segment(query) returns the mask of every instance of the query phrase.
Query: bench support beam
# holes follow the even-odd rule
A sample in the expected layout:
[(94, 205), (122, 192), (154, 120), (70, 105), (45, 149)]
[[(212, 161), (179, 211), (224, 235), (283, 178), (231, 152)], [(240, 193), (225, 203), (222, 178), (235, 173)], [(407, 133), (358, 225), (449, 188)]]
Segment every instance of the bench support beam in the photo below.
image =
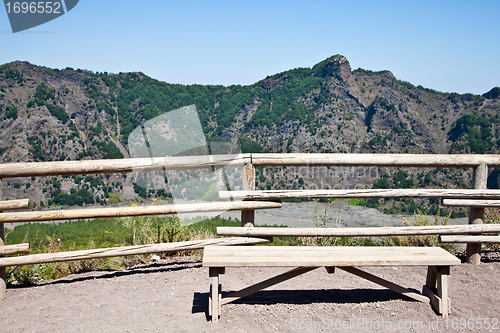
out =
[(290, 279), (318, 268), (319, 267), (299, 267), (284, 273), (276, 276), (238, 291), (229, 293), (222, 298), (222, 305), (230, 303), (261, 290), (280, 283)]
[[(347, 272), (387, 288), (412, 299), (430, 305), (445, 318), (448, 317), (450, 310), (450, 301), (448, 295), (448, 277), (450, 270), (450, 266), (429, 266), (427, 275), (426, 284), (423, 288), (422, 294), (403, 287), (364, 271), (354, 267), (337, 267)], [(238, 291), (228, 293), (222, 297), (221, 287), (219, 280), (219, 275), (225, 273), (225, 268), (221, 267), (209, 267), (209, 275), (212, 279), (209, 304), (209, 314), (212, 318), (212, 322), (218, 322), (219, 315), (221, 314), (221, 306), (238, 300), (249, 295), (269, 287), (290, 279), (318, 268), (319, 267), (299, 267)], [(326, 267), (328, 273), (333, 273), (335, 267)]]
[(429, 266), (427, 276), (426, 285), (423, 286), (422, 294), (429, 297), (432, 307), (446, 319), (451, 311), (451, 305), (450, 300), (448, 294), (448, 277), (450, 274), (450, 266)]
[(337, 267), (343, 270), (352, 274), (360, 277), (387, 288), (410, 298), (426, 304), (430, 304), (429, 298), (420, 294), (381, 278), (361, 270), (354, 267)]

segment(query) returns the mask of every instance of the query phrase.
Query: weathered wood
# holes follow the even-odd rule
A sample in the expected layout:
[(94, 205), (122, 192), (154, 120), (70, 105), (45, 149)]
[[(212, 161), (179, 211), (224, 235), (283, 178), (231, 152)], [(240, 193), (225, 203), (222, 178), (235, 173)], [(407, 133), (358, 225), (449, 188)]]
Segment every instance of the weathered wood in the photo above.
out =
[(270, 243), (268, 239), (248, 238), (222, 238), (218, 239), (210, 239), (170, 243), (151, 244), (143, 245), (97, 249), (63, 252), (37, 254), (24, 256), (8, 257), (0, 258), (0, 267), (27, 265), (56, 262), (60, 262), (122, 256), (137, 255), (166, 252), (192, 250), (202, 249), (206, 246), (213, 245), (222, 246), (245, 245), (252, 245)]
[(209, 267), (254, 266), (258, 267), (267, 266), (318, 267), (333, 266), (338, 267), (353, 266), (357, 267), (366, 266), (406, 265), (445, 266), (460, 264), (460, 260), (443, 249), (435, 247), (302, 247), (288, 246), (266, 247), (252, 247), (248, 246), (234, 247), (207, 246), (204, 253), (203, 266)]
[(426, 282), (425, 286), (427, 286), (430, 290), (434, 291), (436, 290), (436, 286), (437, 276), (436, 266), (428, 266), (428, 269), (426, 278)]
[(449, 303), (448, 292), (448, 278), (449, 272), (448, 274), (444, 274), (439, 271), (437, 273), (437, 295), (441, 300), (442, 306), (440, 310), (442, 310), (440, 312), (444, 318), (448, 317), (448, 311), (450, 307)]
[[(210, 268), (210, 276), (214, 276), (212, 268), (227, 267), (300, 266), (292, 270), (238, 291), (227, 294), (222, 299), (221, 303), (226, 304), (268, 287), (289, 279), (319, 267), (327, 267), (328, 272), (334, 272), (331, 268), (336, 267), (395, 291), (413, 299), (427, 304), (432, 303), (445, 318), (448, 314), (447, 274), (449, 274), (449, 265), (459, 265), (461, 261), (441, 248), (401, 247), (292, 247), (288, 246), (276, 247), (255, 247), (243, 246), (238, 248), (230, 247), (206, 246), (202, 265)], [(416, 265), (439, 266), (434, 271), (437, 275), (437, 296), (431, 290), (428, 297), (354, 267), (363, 266), (386, 266), (388, 265)], [(214, 315), (219, 309), (214, 306), (212, 301), (211, 308)], [(212, 293), (212, 299), (218, 299), (217, 295)], [(423, 287), (426, 292), (427, 285)], [(429, 284), (429, 277), (426, 282)], [(436, 279), (432, 282), (436, 283)]]
[[(482, 164), (474, 169), (473, 174), (473, 188), (478, 190), (487, 188), (488, 165)], [(481, 261), (481, 244), (475, 243), (468, 243), (466, 251), (466, 259), (468, 263), (475, 265), (479, 265)], [(469, 212), (469, 224), (483, 224), (484, 214), (484, 208), (472, 207)]]
[(256, 167), (303, 166), (366, 166), (389, 167), (476, 167), (481, 164), (485, 164), (491, 167), (500, 167), (500, 155), (484, 155), (422, 154), (325, 154), (321, 153), (311, 154), (302, 153), (296, 154), (286, 154), (276, 153), (274, 154), (251, 154), (252, 162)]
[(250, 162), (250, 154), (227, 155), (213, 155), (191, 156), (143, 158), (125, 159), (92, 160), (72, 161), (37, 162), (0, 164), (0, 178), (41, 176), (60, 175), (83, 174), (106, 173), (137, 172), (170, 170), (189, 169), (206, 169), (226, 167), (236, 167), (244, 164)]
[(8, 245), (0, 247), (0, 255), (4, 256), (5, 255), (24, 254), (29, 253), (29, 243), (19, 243), (21, 244)]
[(0, 211), (10, 210), (25, 209), (29, 208), (29, 199), (22, 199), (18, 200), (14, 200), (0, 201)]
[[(255, 190), (255, 167), (250, 163), (246, 163), (243, 168), (243, 190), (250, 191)], [(241, 213), (241, 227), (253, 227), (255, 223), (255, 210), (242, 210)]]
[(241, 154), (237, 155), (213, 155), (180, 157), (146, 158), (101, 160), (11, 163), (0, 164), (0, 178), (80, 174), (129, 172), (138, 171), (154, 171), (184, 169), (202, 169), (206, 168), (240, 166), (251, 161), (256, 167), (271, 166), (363, 166), (396, 167), (474, 167), (483, 164), (493, 167), (500, 167), (500, 155), (458, 155), (436, 154), (322, 154)]
[[(438, 313), (442, 314), (444, 313), (444, 309), (442, 299), (437, 295), (435, 291), (431, 289), (424, 285), (423, 288), (422, 294), (430, 299), (430, 302), (432, 306)], [(451, 312), (450, 304), (452, 303), (450, 301), (448, 297), (448, 303), (447, 301), (448, 308), (447, 313)]]
[(500, 200), (483, 200), (463, 199), (442, 199), (441, 204), (442, 206), (453, 207), (484, 207), (482, 208), (491, 207), (500, 207)]
[(210, 292), (209, 309), (209, 314), (212, 318), (212, 322), (218, 322), (219, 317), (221, 310), (220, 312), (221, 301), (220, 297), (221, 295), (220, 291), (219, 276), (219, 269), (221, 268), (215, 267), (210, 267), (209, 270), (209, 276), (212, 279), (212, 283)]
[(489, 233), (500, 232), (500, 224), (485, 224), (481, 225), (457, 225), (435, 226), (379, 227), (338, 228), (275, 228), (269, 227), (261, 228), (257, 227), (253, 228), (229, 227), (217, 227), (217, 234), (221, 236), (265, 237), (371, 237), (394, 236), (425, 235), (451, 235), (456, 234), (458, 235), (472, 232), (483, 233)]
[(466, 243), (471, 244), (492, 243), (500, 243), (500, 236), (493, 236), (471, 235), (458, 235), (456, 236), (439, 236), (439, 241), (443, 243)]
[(274, 202), (252, 202), (248, 201), (244, 202), (217, 202), (189, 204), (167, 205), (132, 207), (92, 208), (92, 209), (61, 210), (47, 211), (19, 212), (20, 213), (4, 213), (0, 214), (0, 223), (13, 222), (30, 222), (47, 221), (96, 218), (132, 216), (159, 215), (199, 212), (229, 211), (251, 209), (263, 209), (280, 208), (282, 204)]
[(239, 299), (269, 287), (285, 281), (318, 268), (319, 267), (299, 267), (289, 271), (281, 274), (266, 280), (243, 289), (238, 291), (229, 293), (222, 298), (222, 305), (233, 302)]
[(343, 198), (449, 198), (472, 199), (500, 199), (500, 190), (472, 189), (354, 189), (350, 190), (293, 190), (239, 191), (220, 191), (218, 196), (222, 199), (241, 200), (265, 200), (288, 199), (298, 199)]
[(369, 273), (361, 270), (354, 267), (339, 267), (339, 268), (352, 274), (380, 285), (403, 295), (410, 298), (426, 304), (430, 304), (430, 301), (428, 297), (421, 295), (423, 294), (416, 293), (408, 289), (386, 280)]

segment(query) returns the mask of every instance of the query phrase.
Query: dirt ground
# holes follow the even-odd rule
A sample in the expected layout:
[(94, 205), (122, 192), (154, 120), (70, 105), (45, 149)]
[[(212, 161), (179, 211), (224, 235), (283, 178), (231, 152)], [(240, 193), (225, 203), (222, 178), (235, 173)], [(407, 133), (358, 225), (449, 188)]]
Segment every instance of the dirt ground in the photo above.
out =
[[(199, 258), (179, 257), (117, 271), (100, 271), (72, 275), (58, 280), (42, 281), (30, 286), (9, 286), (6, 298), (0, 301), (0, 332), (242, 332), (388, 332), (407, 332), (500, 331), (500, 258), (492, 256), (477, 267), (466, 264), (452, 267), (449, 290), (453, 310), (447, 321), (439, 316), (427, 305), (406, 299), (396, 293), (338, 269), (330, 276), (323, 267), (250, 296), (237, 303), (223, 306), (219, 323), (211, 323), (207, 313), (209, 284), (208, 268), (203, 267)], [(237, 290), (285, 271), (285, 268), (228, 268), (221, 278), (223, 291)], [(376, 267), (364, 269), (404, 286), (420, 290), (425, 281), (426, 267)]]

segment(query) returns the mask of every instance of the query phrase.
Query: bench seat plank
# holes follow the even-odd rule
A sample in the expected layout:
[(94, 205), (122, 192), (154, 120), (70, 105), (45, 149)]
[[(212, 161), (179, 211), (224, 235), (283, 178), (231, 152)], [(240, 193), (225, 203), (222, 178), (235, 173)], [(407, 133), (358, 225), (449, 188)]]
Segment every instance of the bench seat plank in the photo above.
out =
[(443, 266), (460, 265), (460, 260), (443, 249), (436, 247), (307, 247), (295, 246), (261, 247), (244, 246), (232, 247), (207, 246), (204, 251), (203, 266), (208, 267), (217, 267), (246, 266), (250, 267), (261, 266), (280, 266), (291, 267), (295, 266), (308, 267), (319, 267), (328, 266), (347, 267), (409, 265), (436, 266)]

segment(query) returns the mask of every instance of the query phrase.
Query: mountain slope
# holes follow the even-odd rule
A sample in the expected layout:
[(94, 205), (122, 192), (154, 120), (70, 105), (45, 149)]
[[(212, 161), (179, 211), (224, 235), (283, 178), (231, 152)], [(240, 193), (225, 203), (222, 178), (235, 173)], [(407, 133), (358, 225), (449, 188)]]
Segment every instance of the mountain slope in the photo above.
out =
[[(375, 72), (359, 69), (353, 71), (344, 56), (336, 55), (319, 63), (312, 68), (298, 68), (270, 76), (250, 86), (213, 86), (169, 84), (152, 79), (141, 73), (110, 74), (71, 69), (57, 70), (17, 61), (0, 66), (0, 153), (2, 162), (68, 160), (128, 157), (127, 142), (129, 134), (143, 122), (169, 111), (195, 103), (207, 141), (225, 141), (239, 144), (244, 152), (306, 152), (365, 153), (372, 152), (395, 153), (498, 153), (500, 149), (499, 132), (500, 95), (497, 87), (482, 96), (469, 94), (441, 93), (398, 80), (388, 71)], [(117, 200), (117, 196), (134, 197), (132, 180), (121, 175), (105, 175), (86, 180), (73, 177), (33, 180), (33, 187), (23, 179), (4, 182), (4, 196), (13, 198), (30, 197), (39, 205), (68, 203), (79, 204)], [(275, 180), (267, 173), (258, 179), (258, 187), (321, 185), (316, 177), (307, 177), (299, 183), (294, 175)], [(377, 175), (358, 178), (336, 175), (327, 182), (334, 184), (370, 186), (388, 170), (379, 169)], [(443, 185), (466, 186), (468, 175), (465, 171), (455, 170), (451, 175), (441, 175)], [(425, 174), (410, 169), (409, 177), (425, 186), (431, 184), (423, 182)], [(142, 196), (165, 195), (148, 189)]]

